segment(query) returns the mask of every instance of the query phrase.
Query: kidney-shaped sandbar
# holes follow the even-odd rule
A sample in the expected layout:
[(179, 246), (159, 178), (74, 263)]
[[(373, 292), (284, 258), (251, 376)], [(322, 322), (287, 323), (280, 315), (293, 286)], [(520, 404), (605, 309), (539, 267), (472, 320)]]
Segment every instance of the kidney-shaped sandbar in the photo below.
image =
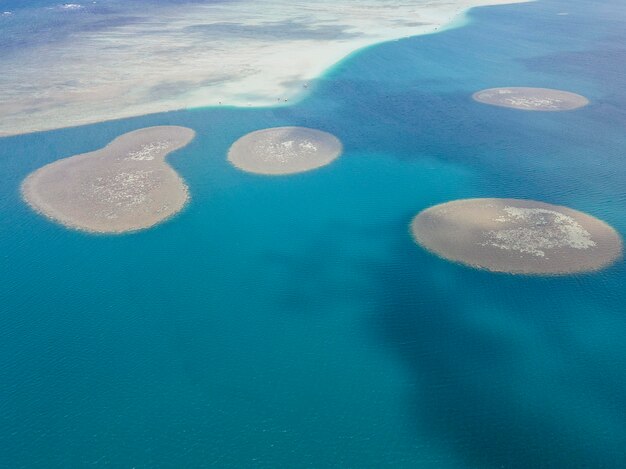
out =
[(33, 209), (47, 217), (70, 228), (99, 233), (121, 233), (148, 228), (170, 217), (182, 209), (188, 199), (188, 189), (181, 176), (164, 160), (168, 154), (187, 145), (194, 138), (195, 132), (189, 128), (174, 126), (159, 126), (141, 129), (121, 135), (106, 146), (98, 150), (61, 159), (45, 166), (28, 175), (22, 184), (21, 191), (24, 199)]

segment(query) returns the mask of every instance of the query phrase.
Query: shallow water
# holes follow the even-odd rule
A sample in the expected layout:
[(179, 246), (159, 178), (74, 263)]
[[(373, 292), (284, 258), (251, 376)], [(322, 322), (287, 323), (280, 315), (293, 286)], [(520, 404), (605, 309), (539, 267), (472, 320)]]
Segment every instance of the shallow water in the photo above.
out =
[(266, 107), (295, 100), (305, 94), (309, 83), (331, 66), (355, 50), (391, 39), (413, 36), (434, 31), (460, 18), (469, 6), (520, 0), (457, 0), (453, 2), (421, 0), (399, 2), (392, 0), (318, 0), (313, 7), (308, 1), (274, 0), (260, 2), (251, 0), (103, 0), (82, 3), (20, 2), (2, 0), (0, 4), (0, 56), (3, 72), (0, 76), (0, 135), (6, 136), (68, 127), (165, 111), (222, 105)]
[[(480, 272), (436, 258), (413, 243), (407, 228), (413, 215), (428, 206), (456, 198), (485, 197), (528, 198), (571, 207), (596, 216), (626, 235), (626, 98), (624, 8), (617, 0), (595, 4), (557, 0), (474, 10), (467, 27), (380, 45), (351, 56), (317, 82), (308, 98), (294, 106), (271, 109), (207, 109), (158, 115), (0, 140), (0, 171), (5, 177), (0, 193), (0, 275), (0, 466), (49, 468), (106, 465), (117, 467), (426, 467), (431, 468), (626, 467), (626, 425), (626, 266), (623, 261), (599, 273), (560, 278), (530, 278)], [(99, 148), (120, 134), (148, 125), (186, 125), (199, 133), (195, 141), (168, 159), (189, 185), (192, 201), (180, 215), (152, 230), (124, 236), (94, 236), (68, 230), (35, 215), (19, 198), (19, 183), (30, 171), (59, 158)], [(331, 165), (309, 173), (273, 178), (239, 172), (225, 161), (229, 145), (239, 137), (256, 129), (284, 125), (312, 126), (339, 136), (346, 153)], [(471, 100), (474, 90), (515, 85), (564, 89), (588, 96), (593, 104), (573, 113), (528, 113), (482, 105)]]

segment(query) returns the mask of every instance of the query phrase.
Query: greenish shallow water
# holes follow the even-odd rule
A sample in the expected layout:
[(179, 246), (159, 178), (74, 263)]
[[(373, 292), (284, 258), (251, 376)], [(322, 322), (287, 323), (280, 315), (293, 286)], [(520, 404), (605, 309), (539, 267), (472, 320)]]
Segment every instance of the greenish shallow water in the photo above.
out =
[[(558, 0), (473, 10), (469, 24), (460, 29), (379, 45), (351, 56), (318, 81), (309, 97), (294, 106), (269, 109), (207, 109), (158, 115), (0, 140), (0, 172), (5, 176), (0, 192), (0, 275), (0, 467), (330, 467), (521, 468), (626, 467), (626, 268), (623, 261), (600, 273), (559, 278), (532, 278), (489, 274), (442, 261), (413, 245), (407, 226), (413, 214), (435, 203), (466, 197), (519, 197), (565, 205), (593, 214), (626, 234), (626, 48), (625, 7), (614, 0), (599, 5)], [(189, 184), (193, 200), (182, 214), (154, 229), (126, 236), (93, 236), (67, 230), (33, 214), (19, 199), (19, 183), (28, 172), (55, 159), (99, 148), (123, 132), (160, 123), (184, 125), (197, 130), (198, 139), (169, 159)], [(335, 133), (345, 144), (345, 155), (327, 168), (290, 177), (261, 177), (238, 172), (224, 160), (229, 145), (246, 132), (279, 125), (304, 125)], [(526, 113), (481, 105), (468, 98), (476, 89), (516, 85), (559, 88), (585, 94), (594, 104), (572, 113)]]

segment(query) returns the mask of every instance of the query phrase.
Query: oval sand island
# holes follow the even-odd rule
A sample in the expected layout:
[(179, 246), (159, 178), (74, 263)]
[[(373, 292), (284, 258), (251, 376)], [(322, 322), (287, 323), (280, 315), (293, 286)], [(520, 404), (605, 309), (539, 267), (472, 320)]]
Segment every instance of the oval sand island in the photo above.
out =
[(479, 91), (473, 95), (473, 99), (482, 103), (497, 106), (529, 111), (565, 111), (577, 109), (585, 106), (589, 104), (589, 100), (583, 96), (570, 92), (558, 90), (542, 88), (514, 87), (507, 88), (496, 88)]
[(428, 250), (444, 258), (474, 267), (497, 272), (534, 275), (555, 275), (598, 270), (612, 264), (622, 256), (622, 241), (618, 233), (610, 226), (602, 221), (584, 213), (565, 207), (529, 200), (484, 198), (480, 199), (464, 199), (433, 206), (419, 213), (411, 222), (411, 231), (416, 242)]
[(148, 228), (175, 214), (182, 209), (188, 198), (188, 190), (183, 180), (164, 160), (168, 154), (187, 145), (195, 137), (195, 132), (189, 128), (174, 126), (160, 126), (141, 129), (119, 136), (105, 147), (95, 151), (73, 156), (53, 162), (33, 172), (23, 181), (21, 190), (24, 200), (36, 211), (68, 227), (90, 232), (103, 233), (121, 233)]
[(342, 153), (342, 143), (333, 135), (319, 130), (301, 127), (280, 127), (256, 131), (248, 134), (236, 141), (231, 147), (228, 154), (228, 159), (235, 167), (248, 172), (267, 175), (284, 175), (308, 171), (327, 165), (337, 158)]

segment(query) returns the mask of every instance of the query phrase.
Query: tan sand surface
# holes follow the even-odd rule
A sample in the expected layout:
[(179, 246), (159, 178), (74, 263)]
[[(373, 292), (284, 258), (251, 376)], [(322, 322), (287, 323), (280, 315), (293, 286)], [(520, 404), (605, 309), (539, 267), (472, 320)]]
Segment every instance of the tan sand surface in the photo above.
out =
[(565, 207), (530, 200), (485, 198), (458, 200), (434, 206), (422, 211), (412, 220), (410, 228), (415, 241), (428, 250), (444, 258), (471, 266), (496, 272), (536, 275), (555, 275), (598, 270), (608, 266), (622, 257), (622, 241), (620, 235), (608, 224), (587, 214)]
[(300, 127), (279, 127), (256, 131), (248, 134), (236, 141), (231, 147), (228, 154), (228, 160), (236, 167), (248, 172), (269, 175), (284, 175), (312, 170), (329, 164), (342, 153), (342, 143), (333, 135), (319, 130)]
[(148, 228), (170, 217), (182, 209), (188, 198), (188, 190), (183, 180), (164, 160), (168, 154), (187, 145), (195, 137), (195, 132), (189, 128), (173, 126), (159, 126), (141, 129), (121, 135), (106, 146), (98, 150), (61, 159), (38, 169), (26, 177), (21, 186), (22, 197), (35, 211), (65, 226), (84, 231), (100, 233), (121, 233)]
[(479, 91), (473, 95), (473, 99), (479, 102), (496, 106), (505, 107), (528, 111), (565, 111), (577, 109), (585, 106), (589, 104), (589, 100), (583, 96), (573, 93), (565, 91), (543, 88), (513, 87), (507, 88), (496, 88)]

